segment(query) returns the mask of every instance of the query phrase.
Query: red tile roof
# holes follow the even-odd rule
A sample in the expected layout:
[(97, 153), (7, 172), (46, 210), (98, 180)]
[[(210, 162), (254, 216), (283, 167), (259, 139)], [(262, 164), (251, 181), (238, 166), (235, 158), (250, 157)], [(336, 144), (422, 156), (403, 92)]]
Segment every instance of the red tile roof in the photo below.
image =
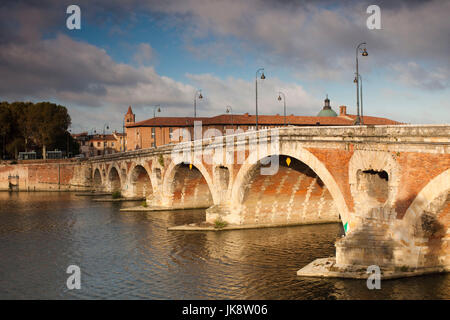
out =
[(92, 136), (91, 141), (114, 141), (118, 140), (113, 136), (115, 135), (109, 134), (104, 134), (106, 135), (100, 134), (102, 135), (96, 135)]
[[(175, 127), (181, 127), (192, 126), (195, 121), (202, 121), (202, 125), (231, 125), (232, 122), (235, 125), (248, 125), (253, 126), (256, 122), (256, 116), (247, 114), (241, 115), (235, 115), (223, 114), (218, 116), (208, 117), (199, 117), (195, 118), (191, 117), (157, 117), (131, 124), (126, 125), (127, 128), (140, 127), (168, 126)], [(299, 125), (303, 126), (312, 125), (352, 125), (357, 116), (353, 115), (347, 115), (343, 116), (331, 117), (303, 116), (298, 116), (290, 115), (285, 118), (288, 125)], [(278, 115), (258, 115), (258, 125), (284, 125), (284, 116)], [(384, 125), (391, 124), (393, 125), (402, 123), (390, 119), (370, 116), (364, 116), (363, 119), (365, 124), (373, 124)]]

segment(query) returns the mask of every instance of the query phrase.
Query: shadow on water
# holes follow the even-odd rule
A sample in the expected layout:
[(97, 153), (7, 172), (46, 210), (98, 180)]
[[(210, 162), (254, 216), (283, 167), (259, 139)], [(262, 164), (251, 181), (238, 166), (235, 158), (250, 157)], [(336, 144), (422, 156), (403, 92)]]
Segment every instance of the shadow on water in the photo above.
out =
[[(68, 193), (22, 193), (18, 194), (0, 193), (0, 298), (25, 299), (76, 299), (80, 298), (107, 299), (329, 299), (449, 299), (450, 279), (449, 275), (438, 275), (388, 281), (382, 281), (382, 290), (368, 290), (365, 281), (354, 280), (298, 278), (295, 271), (317, 258), (335, 255), (334, 241), (342, 234), (342, 225), (332, 224), (219, 232), (173, 232), (166, 229), (171, 226), (203, 221), (205, 217), (205, 210), (194, 210), (158, 212), (119, 212), (120, 207), (134, 204), (100, 203)], [(66, 287), (66, 268), (72, 264), (79, 265), (82, 273), (81, 290), (69, 291)]]

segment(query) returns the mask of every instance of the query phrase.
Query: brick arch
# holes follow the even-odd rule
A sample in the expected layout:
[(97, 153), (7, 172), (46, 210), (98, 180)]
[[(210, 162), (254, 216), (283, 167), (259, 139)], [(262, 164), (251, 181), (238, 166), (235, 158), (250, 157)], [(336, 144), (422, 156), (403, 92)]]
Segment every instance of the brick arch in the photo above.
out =
[[(172, 161), (165, 171), (163, 176), (162, 189), (164, 196), (167, 197), (172, 195), (172, 184), (174, 181), (176, 172), (178, 166), (184, 164), (188, 163), (190, 162), (181, 159), (177, 161)], [(196, 161), (192, 166), (199, 170), (206, 182), (212, 197), (213, 203), (216, 203), (218, 200), (217, 193), (214, 187), (213, 181), (209, 173), (201, 161)], [(168, 199), (166, 197), (165, 201), (166, 203)]]
[[(315, 156), (311, 152), (296, 144), (296, 146), (280, 152), (282, 155), (290, 157), (299, 161), (311, 169), (323, 183), (327, 188), (335, 204), (343, 224), (349, 221), (349, 211), (343, 195), (338, 185), (331, 174), (323, 163)], [(251, 171), (258, 165), (259, 161), (270, 156), (279, 154), (269, 154), (254, 154), (248, 157), (247, 158), (237, 174), (232, 187), (231, 196), (231, 203), (242, 203), (246, 185), (249, 181)]]
[[(111, 191), (121, 191), (123, 184), (123, 179), (121, 176), (121, 171), (117, 164), (113, 164), (109, 169), (107, 175), (107, 181), (109, 187)], [(118, 185), (114, 178), (117, 173), (118, 181)], [(116, 173), (113, 172), (115, 171)]]
[(450, 268), (450, 240), (449, 236), (450, 218), (450, 168), (443, 172), (434, 178), (420, 191), (406, 211), (405, 216), (400, 220), (402, 228), (407, 231), (403, 233), (409, 241), (416, 253), (416, 265), (423, 267), (439, 267)]
[(101, 188), (104, 187), (102, 176), (100, 168), (96, 167), (93, 171), (93, 176), (92, 180), (93, 182), (93, 186), (97, 188)]
[(450, 192), (450, 169), (446, 170), (434, 178), (420, 191), (406, 211), (406, 212), (403, 218), (406, 221), (411, 222), (416, 220), (426, 210), (427, 210), (434, 200)]
[[(352, 156), (349, 163), (349, 183), (354, 202), (356, 202), (360, 193), (358, 189), (358, 175), (365, 171), (381, 172), (384, 171), (388, 174), (388, 180), (387, 185), (388, 193), (387, 198), (383, 199), (383, 205), (394, 206), (397, 196), (398, 189), (400, 182), (400, 169), (399, 164), (394, 160), (392, 152), (377, 151), (356, 150)], [(361, 204), (363, 208), (367, 208), (367, 202), (363, 200)]]
[[(153, 194), (154, 184), (152, 180), (152, 176), (151, 171), (146, 163), (142, 163), (138, 162), (139, 163), (132, 163), (129, 172), (127, 176), (127, 185), (135, 185), (133, 192), (138, 194), (133, 194), (133, 196), (148, 196)], [(144, 186), (139, 183), (145, 183), (145, 181), (141, 181), (146, 178), (141, 176), (146, 174), (148, 178), (149, 183)], [(142, 190), (143, 187), (146, 190)], [(140, 193), (144, 192), (144, 194)]]

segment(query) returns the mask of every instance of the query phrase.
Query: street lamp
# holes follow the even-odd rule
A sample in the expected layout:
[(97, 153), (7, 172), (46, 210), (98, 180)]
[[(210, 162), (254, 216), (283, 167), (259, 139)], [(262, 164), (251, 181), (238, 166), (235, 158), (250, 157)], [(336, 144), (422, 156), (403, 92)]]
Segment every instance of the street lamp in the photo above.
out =
[[(360, 122), (360, 118), (359, 99), (359, 80), (358, 61), (358, 53), (362, 53), (360, 54), (365, 57), (369, 55), (368, 54), (367, 51), (365, 47), (366, 43), (365, 42), (361, 42), (356, 48), (356, 86), (357, 106), (357, 113), (356, 124), (361, 124)], [(364, 46), (363, 50), (362, 48), (361, 50), (361, 46)]]
[[(156, 104), (158, 105), (153, 106), (153, 118), (155, 118), (155, 111), (160, 112), (161, 112), (160, 105), (161, 104)], [(156, 107), (158, 107), (157, 111), (156, 108)]]
[(234, 131), (233, 118), (233, 114), (232, 107), (228, 105), (227, 107), (226, 105), (226, 111), (227, 115), (229, 112), (231, 116), (231, 123), (233, 131)]
[(260, 79), (263, 80), (266, 78), (264, 74), (264, 68), (261, 68), (256, 71), (255, 81), (255, 85), (256, 99), (255, 98), (256, 105), (256, 130), (258, 130), (258, 90), (257, 86), (258, 82), (258, 75), (261, 71), (261, 75)]
[(69, 144), (71, 132), (71, 129), (68, 130), (67, 141), (67, 158), (69, 158), (69, 153), (70, 149)]
[(194, 97), (194, 118), (196, 118), (196, 104), (197, 98), (200, 99), (204, 98), (203, 97), (201, 93), (202, 90), (200, 89), (196, 91)]
[[(284, 126), (286, 126), (287, 125), (286, 120), (286, 101), (285, 94), (281, 92), (277, 92), (279, 93), (278, 100), (279, 101), (283, 100), (284, 104)], [(282, 94), (283, 98), (281, 96)]]
[[(359, 76), (360, 86), (360, 92), (361, 108), (361, 124), (364, 124), (363, 119), (363, 96), (362, 92), (363, 84), (362, 77), (359, 73), (358, 78)], [(354, 82), (356, 83), (358, 82), (356, 77), (355, 76)]]
[[(105, 142), (106, 140), (105, 135), (106, 130), (107, 130), (109, 130), (109, 126), (110, 125), (104, 124), (103, 131), (103, 137), (104, 141), (103, 142), (103, 155), (105, 155)], [(105, 131), (105, 127), (106, 129)]]

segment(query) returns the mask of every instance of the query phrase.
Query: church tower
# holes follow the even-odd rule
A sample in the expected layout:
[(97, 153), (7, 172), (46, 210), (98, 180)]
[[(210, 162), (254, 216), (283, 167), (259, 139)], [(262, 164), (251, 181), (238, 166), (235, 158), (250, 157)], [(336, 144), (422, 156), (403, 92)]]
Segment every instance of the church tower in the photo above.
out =
[(131, 124), (135, 123), (135, 114), (133, 114), (131, 106), (129, 106), (128, 110), (125, 116), (125, 126), (129, 124)]

